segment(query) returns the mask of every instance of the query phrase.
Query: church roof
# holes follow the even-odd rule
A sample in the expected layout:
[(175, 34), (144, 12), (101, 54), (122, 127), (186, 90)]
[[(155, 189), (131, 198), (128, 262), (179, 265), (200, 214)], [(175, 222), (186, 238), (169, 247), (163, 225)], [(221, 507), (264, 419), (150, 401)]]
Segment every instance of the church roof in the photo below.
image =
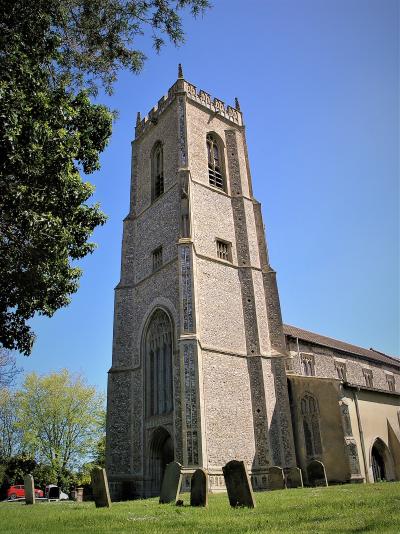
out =
[(324, 336), (289, 325), (283, 325), (284, 335), (296, 338), (318, 345), (331, 348), (375, 362), (378, 362), (393, 366), (400, 368), (400, 359), (372, 349), (367, 349), (360, 347), (338, 340)]

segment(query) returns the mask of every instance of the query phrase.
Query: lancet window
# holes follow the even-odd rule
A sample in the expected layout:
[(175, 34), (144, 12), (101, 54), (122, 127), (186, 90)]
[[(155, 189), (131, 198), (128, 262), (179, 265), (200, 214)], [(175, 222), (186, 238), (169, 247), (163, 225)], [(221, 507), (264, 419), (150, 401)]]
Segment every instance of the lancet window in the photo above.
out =
[(394, 392), (395, 392), (395, 379), (393, 375), (386, 374), (386, 380), (387, 386), (389, 391)]
[(364, 368), (363, 371), (364, 378), (365, 382), (365, 385), (372, 388), (373, 386), (373, 375), (372, 370)]
[(301, 355), (301, 361), (303, 373), (303, 375), (308, 376), (315, 376), (315, 364), (313, 355), (304, 353), (302, 354)]
[(208, 160), (208, 164), (209, 184), (220, 189), (225, 190), (225, 185), (224, 180), (220, 146), (215, 135), (211, 134), (208, 134), (206, 140), (207, 146)]
[(163, 148), (161, 142), (157, 142), (153, 149), (152, 154), (152, 200), (154, 201), (164, 193), (164, 180), (163, 157)]
[(173, 409), (172, 360), (172, 334), (171, 323), (168, 316), (164, 311), (157, 309), (154, 313), (148, 327), (145, 344), (146, 390), (146, 408), (147, 416), (158, 415), (168, 413)]
[(338, 378), (343, 381), (346, 381), (346, 364), (343, 362), (339, 361), (335, 361), (335, 367)]
[(317, 400), (311, 394), (306, 394), (301, 400), (301, 413), (303, 421), (303, 427), (307, 458), (309, 459), (319, 457), (322, 455), (322, 447), (319, 420), (319, 413)]

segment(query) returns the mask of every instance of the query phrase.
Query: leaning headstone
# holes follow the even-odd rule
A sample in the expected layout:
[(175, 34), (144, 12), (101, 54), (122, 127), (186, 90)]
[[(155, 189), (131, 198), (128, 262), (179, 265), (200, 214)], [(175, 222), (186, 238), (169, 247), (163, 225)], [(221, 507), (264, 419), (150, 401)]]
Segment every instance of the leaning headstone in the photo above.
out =
[(294, 488), (303, 487), (303, 482), (301, 469), (297, 467), (292, 467), (294, 468), (289, 468), (285, 470), (286, 487), (291, 489)]
[(268, 472), (269, 478), (269, 489), (272, 490), (277, 490), (286, 489), (285, 477), (284, 476), (283, 470), (281, 467), (277, 466), (273, 466), (271, 467), (270, 467)]
[(208, 472), (200, 468), (193, 473), (191, 480), (191, 485), (190, 506), (199, 506), (204, 507), (208, 506)]
[(104, 468), (97, 467), (92, 470), (91, 475), (91, 484), (93, 493), (93, 497), (95, 502), (96, 507), (111, 507), (111, 501), (106, 471)]
[(34, 481), (33, 476), (29, 474), (28, 474), (24, 476), (24, 481), (25, 503), (27, 504), (35, 504), (35, 498)]
[(164, 504), (172, 502), (176, 502), (178, 496), (180, 492), (182, 480), (182, 475), (181, 471), (182, 467), (179, 463), (174, 461), (170, 463), (166, 466), (161, 488), (159, 503)]
[(308, 481), (311, 486), (328, 486), (325, 468), (323, 463), (317, 460), (312, 460), (308, 465), (307, 469)]
[(60, 493), (61, 491), (59, 487), (57, 486), (53, 486), (49, 488), (48, 493), (48, 500), (59, 500), (60, 498)]
[(244, 506), (251, 508), (255, 508), (255, 502), (251, 486), (250, 479), (243, 461), (232, 460), (222, 467), (229, 500), (231, 507)]

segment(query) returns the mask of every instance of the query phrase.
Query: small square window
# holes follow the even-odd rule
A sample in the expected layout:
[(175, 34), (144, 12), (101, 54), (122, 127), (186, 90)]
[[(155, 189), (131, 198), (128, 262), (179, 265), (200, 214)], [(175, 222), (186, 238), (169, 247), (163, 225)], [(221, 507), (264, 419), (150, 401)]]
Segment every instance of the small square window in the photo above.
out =
[(388, 390), (392, 392), (395, 392), (395, 379), (393, 375), (386, 375), (386, 379)]
[(217, 257), (220, 259), (231, 262), (232, 261), (231, 256), (231, 243), (220, 240), (216, 240), (217, 252)]
[(343, 381), (346, 381), (346, 364), (343, 362), (336, 361), (335, 364), (336, 372), (339, 379)]
[(158, 247), (158, 248), (154, 250), (152, 254), (153, 264), (153, 272), (157, 270), (161, 267), (163, 262), (162, 259), (162, 247)]
[(373, 374), (371, 370), (369, 369), (363, 369), (363, 373), (366, 386), (369, 387), (373, 388)]

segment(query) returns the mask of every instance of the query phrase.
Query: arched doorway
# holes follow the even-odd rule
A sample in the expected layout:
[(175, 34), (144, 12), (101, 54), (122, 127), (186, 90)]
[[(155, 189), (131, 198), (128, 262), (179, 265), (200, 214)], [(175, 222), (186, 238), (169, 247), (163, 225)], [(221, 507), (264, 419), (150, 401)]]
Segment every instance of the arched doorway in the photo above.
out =
[(385, 443), (378, 437), (374, 442), (371, 451), (371, 461), (372, 471), (374, 482), (394, 480), (393, 463), (391, 454), (389, 449)]
[(162, 481), (166, 465), (174, 460), (174, 448), (172, 439), (170, 434), (164, 427), (158, 427), (152, 434), (149, 445), (149, 462), (150, 488), (150, 493), (152, 496), (159, 495)]

